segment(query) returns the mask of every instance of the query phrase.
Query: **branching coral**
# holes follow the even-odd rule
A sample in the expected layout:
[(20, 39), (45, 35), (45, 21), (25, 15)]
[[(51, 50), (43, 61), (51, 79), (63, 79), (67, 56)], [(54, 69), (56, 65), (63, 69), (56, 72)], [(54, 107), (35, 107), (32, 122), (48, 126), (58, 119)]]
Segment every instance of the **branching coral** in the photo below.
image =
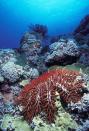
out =
[(83, 83), (84, 83), (82, 79), (81, 78), (80, 73), (76, 71), (70, 71), (66, 69), (58, 69), (56, 70), (52, 70), (45, 73), (39, 77), (31, 81), (31, 83), (25, 86), (18, 97), (17, 101), (16, 102), (23, 107), (23, 113), (25, 118), (31, 122), (34, 116), (35, 116), (41, 113), (39, 112), (44, 112), (46, 116), (47, 119), (50, 123), (54, 121), (55, 117), (56, 109), (55, 103), (56, 99), (56, 93), (57, 91), (60, 96), (61, 100), (65, 102), (66, 103), (74, 102), (74, 103), (80, 100), (83, 94), (81, 94), (81, 90), (83, 87)]

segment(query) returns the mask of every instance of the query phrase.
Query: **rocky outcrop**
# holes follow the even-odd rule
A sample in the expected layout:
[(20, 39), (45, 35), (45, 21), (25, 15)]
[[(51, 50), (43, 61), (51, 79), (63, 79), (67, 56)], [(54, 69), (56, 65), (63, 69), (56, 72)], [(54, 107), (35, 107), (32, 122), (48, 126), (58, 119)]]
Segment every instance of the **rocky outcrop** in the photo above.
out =
[(38, 35), (36, 34), (27, 32), (23, 37), (20, 43), (21, 46), (20, 47), (21, 51), (24, 53), (28, 64), (32, 67), (34, 67), (38, 69), (40, 73), (41, 73), (47, 70), (44, 63), (43, 62), (45, 57), (44, 54), (42, 54), (41, 37), (40, 38), (36, 36)]
[(2, 76), (10, 82), (15, 82), (20, 79), (21, 75), (23, 74), (23, 70), (21, 66), (17, 65), (12, 62), (8, 62), (1, 68), (1, 72)]
[(83, 123), (84, 124), (80, 126), (75, 130), (78, 131), (88, 131), (89, 129), (89, 120), (87, 120)]
[(80, 23), (80, 24), (76, 29), (74, 32), (74, 36), (75, 38), (78, 42), (79, 43), (81, 44), (85, 44), (89, 45), (89, 15), (88, 15), (84, 17)]
[(76, 62), (76, 61), (79, 57), (80, 53), (77, 45), (75, 41), (71, 39), (67, 40), (61, 40), (60, 38), (60, 41), (54, 43), (49, 46), (49, 52), (45, 61), (45, 63), (47, 66), (58, 65), (62, 65), (71, 64), (75, 62)]
[(80, 53), (80, 57), (78, 61), (76, 62), (86, 67), (89, 66), (89, 46), (86, 44), (79, 46)]
[(80, 102), (73, 104), (72, 102), (69, 106), (68, 111), (70, 110), (71, 113), (73, 113), (74, 117), (78, 123), (79, 123), (83, 124), (85, 120), (88, 120), (89, 118), (89, 93), (84, 93), (86, 94), (82, 97), (81, 101), (78, 101)]

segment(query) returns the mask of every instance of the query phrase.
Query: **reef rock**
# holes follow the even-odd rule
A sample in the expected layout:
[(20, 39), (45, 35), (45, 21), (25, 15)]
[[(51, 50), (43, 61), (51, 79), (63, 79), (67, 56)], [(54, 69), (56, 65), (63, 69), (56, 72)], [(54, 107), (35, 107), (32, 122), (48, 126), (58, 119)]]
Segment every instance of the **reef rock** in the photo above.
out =
[(0, 92), (5, 93), (10, 93), (11, 91), (11, 89), (9, 85), (7, 84), (2, 84), (0, 87)]
[[(40, 44), (40, 39), (38, 39), (34, 33), (32, 33), (26, 32), (24, 36), (22, 38), (20, 42), (20, 47), (21, 51), (25, 52), (26, 54), (31, 53), (28, 55), (34, 55), (39, 53), (40, 52), (41, 42)], [(34, 48), (34, 52), (33, 50)]]
[[(0, 120), (2, 119), (4, 112), (3, 114), (4, 105), (3, 96), (0, 91)], [(1, 125), (1, 121), (0, 123)]]
[(40, 35), (40, 36), (45, 37), (47, 35), (48, 29), (46, 25), (36, 24), (31, 24), (29, 27), (29, 29), (30, 31)]
[(82, 98), (80, 102), (79, 100), (79, 103), (77, 103), (73, 104), (72, 108), (70, 109), (74, 110), (75, 108), (79, 111), (77, 112), (87, 112), (88, 111), (89, 113), (89, 94), (85, 94)]
[(82, 45), (78, 48), (80, 48), (80, 53), (81, 55), (78, 61), (79, 64), (80, 62), (80, 64), (85, 66), (89, 66), (89, 46), (87, 44), (83, 44), (85, 45)]
[(39, 75), (39, 73), (37, 69), (35, 68), (30, 68), (27, 70), (25, 70), (23, 76), (26, 78), (34, 79), (38, 77)]
[(88, 15), (84, 17), (80, 23), (80, 24), (76, 29), (74, 32), (74, 36), (75, 38), (78, 42), (79, 43), (81, 44), (85, 44), (89, 45), (89, 15)]
[(83, 123), (84, 124), (80, 126), (75, 130), (78, 131), (89, 131), (89, 120), (87, 120), (87, 121)]
[(27, 79), (33, 79), (38, 77), (39, 75), (39, 73), (37, 69), (36, 68), (32, 68), (28, 66), (28, 68), (25, 67), (17, 64), (13, 62), (9, 62), (11, 61), (8, 62), (4, 64), (3, 65), (0, 70), (0, 83), (4, 83), (4, 81), (10, 83), (14, 83), (20, 80)]
[(83, 120), (88, 120), (89, 118), (89, 93), (87, 94), (85, 94), (82, 98), (80, 102), (79, 100), (79, 102), (74, 104), (74, 103), (69, 104), (69, 106), (68, 106), (72, 113), (74, 113), (75, 119), (79, 122), (83, 123), (85, 121)]
[(37, 34), (27, 32), (23, 37), (20, 43), (21, 47), (20, 45), (20, 50), (24, 53), (28, 64), (32, 67), (34, 67), (38, 69), (40, 71), (38, 72), (42, 72), (46, 70), (47, 70), (44, 64), (43, 65), (44, 57), (45, 56), (41, 55), (42, 52), (41, 41), (42, 43), (41, 38), (37, 37)]
[(83, 53), (80, 58), (78, 62), (79, 63), (86, 66), (89, 66), (89, 52), (85, 52), (87, 53)]
[(7, 62), (9, 61), (14, 62), (16, 62), (16, 54), (15, 50), (11, 49), (1, 49), (0, 52), (0, 66), (1, 66)]
[(77, 62), (76, 61), (79, 57), (80, 53), (77, 45), (75, 41), (71, 39), (70, 39), (67, 41), (60, 40), (59, 42), (56, 42), (52, 44), (49, 46), (49, 50), (50, 50), (45, 61), (45, 63), (47, 66), (56, 65), (61, 65), (72, 64), (73, 62)]
[(4, 82), (4, 78), (0, 73), (0, 83)]

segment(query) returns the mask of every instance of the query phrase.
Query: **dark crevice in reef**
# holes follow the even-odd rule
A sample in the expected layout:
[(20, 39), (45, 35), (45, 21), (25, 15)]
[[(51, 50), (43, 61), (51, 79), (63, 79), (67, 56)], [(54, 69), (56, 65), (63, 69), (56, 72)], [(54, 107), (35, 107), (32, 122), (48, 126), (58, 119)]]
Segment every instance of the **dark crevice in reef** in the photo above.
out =
[(79, 57), (71, 56), (66, 55), (64, 59), (63, 58), (58, 60), (54, 59), (51, 61), (50, 59), (50, 64), (48, 61), (46, 64), (47, 67), (51, 67), (52, 66), (57, 65), (61, 66), (70, 65), (76, 62), (77, 62), (77, 60), (81, 57), (77, 56)]

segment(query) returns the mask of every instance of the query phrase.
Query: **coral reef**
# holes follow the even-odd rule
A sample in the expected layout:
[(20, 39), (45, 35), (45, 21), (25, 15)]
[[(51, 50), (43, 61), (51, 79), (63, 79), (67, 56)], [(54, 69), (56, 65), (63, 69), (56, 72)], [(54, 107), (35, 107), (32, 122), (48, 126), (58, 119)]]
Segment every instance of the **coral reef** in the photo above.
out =
[(56, 118), (55, 124), (51, 123), (53, 124), (49, 125), (46, 123), (41, 119), (40, 118), (39, 116), (34, 118), (33, 121), (34, 126), (32, 126), (34, 129), (34, 131), (38, 130), (41, 131), (69, 131), (69, 128), (71, 130), (75, 130), (77, 127), (77, 123), (73, 120), (69, 114), (64, 112), (62, 108), (62, 111), (60, 111), (60, 116)]
[(83, 123), (83, 125), (78, 127), (76, 130), (77, 131), (88, 131), (89, 129), (89, 120), (87, 120), (87, 121)]
[(47, 66), (51, 66), (56, 64), (57, 65), (62, 65), (71, 64), (75, 62), (76, 62), (76, 61), (79, 57), (80, 53), (77, 45), (74, 40), (68, 39), (67, 41), (63, 40), (65, 41), (61, 40), (59, 41), (54, 43), (49, 46), (49, 52), (45, 61), (45, 62)]
[[(85, 131), (89, 130), (89, 82), (89, 40), (88, 38), (89, 34), (88, 30), (89, 22), (89, 14), (76, 30), (74, 33), (75, 40), (73, 37), (67, 35), (61, 36), (47, 36), (47, 27), (39, 24), (35, 24), (30, 27), (29, 31), (24, 34), (20, 42), (20, 48), (16, 49), (0, 49), (0, 130), (13, 130), (20, 131), (18, 130), (35, 131), (77, 131)], [(24, 121), (24, 117), (28, 122)], [(76, 43), (75, 38), (77, 41)], [(2, 129), (1, 127), (2, 124)]]
[(12, 62), (8, 62), (5, 64), (4, 65), (1, 69), (1, 72), (2, 76), (10, 82), (16, 82), (20, 77), (23, 73), (23, 70), (21, 66), (17, 65)]
[(3, 121), (1, 125), (1, 130), (15, 131), (13, 130), (17, 131), (21, 131), (19, 130), (24, 131), (26, 131), (24, 130), (29, 131), (30, 131), (30, 127), (27, 122), (20, 117), (15, 116), (14, 118), (12, 115), (6, 115), (3, 117)]
[(45, 73), (36, 79), (32, 80), (29, 84), (25, 86), (16, 100), (16, 103), (23, 107), (23, 112), (25, 119), (29, 120), (31, 122), (34, 116), (35, 116), (41, 113), (42, 112), (44, 112), (46, 116), (46, 118), (50, 123), (54, 121), (55, 117), (56, 109), (55, 103), (56, 97), (56, 93), (57, 91), (60, 96), (61, 100), (65, 103), (69, 103), (74, 102), (74, 103), (79, 101), (83, 95), (82, 90), (84, 87), (84, 82), (82, 78), (81, 77), (80, 73), (76, 71), (70, 71), (66, 69), (59, 69), (55, 70), (49, 71)]
[[(4, 105), (3, 96), (0, 92), (0, 120), (3, 118), (4, 112), (3, 113), (4, 107)], [(0, 121), (0, 125), (1, 125), (1, 121)]]
[(27, 67), (22, 65), (22, 66), (15, 63), (11, 61), (9, 61), (7, 62), (1, 66), (0, 71), (0, 83), (8, 82), (9, 83), (14, 83), (20, 80), (26, 79), (30, 78), (28, 79), (32, 79), (35, 78), (39, 76), (39, 73), (37, 69), (35, 68), (30, 68), (32, 67), (28, 66)]
[(25, 66), (24, 69), (24, 73), (23, 74), (24, 78), (29, 79), (27, 78), (33, 79), (38, 77), (39, 75), (39, 73), (37, 69), (35, 68), (31, 68), (30, 66), (30, 68)]
[(4, 78), (0, 73), (0, 83), (4, 82)]
[(27, 65), (28, 64), (32, 67), (33, 67), (37, 68), (40, 73), (41, 73), (47, 70), (44, 63), (44, 60), (46, 56), (44, 55), (42, 55), (42, 50), (41, 41), (42, 43), (41, 39), (36, 38), (35, 34), (34, 34), (27, 32), (23, 37), (20, 43), (21, 47), (20, 45), (20, 49), (25, 55), (25, 57), (27, 61)]
[(84, 17), (77, 28), (75, 29), (74, 33), (74, 37), (78, 42), (78, 43), (82, 44), (86, 44), (89, 45), (89, 15), (88, 15)]
[(66, 113), (61, 104), (59, 96), (58, 98), (57, 96), (56, 105), (58, 109), (58, 115), (56, 116), (55, 125), (54, 123), (50, 124), (48, 124), (41, 119), (40, 116), (34, 117), (34, 119), (33, 119), (31, 124), (29, 126), (26, 121), (23, 120), (23, 117), (19, 117), (15, 116), (14, 117), (10, 115), (4, 115), (3, 120), (1, 125), (1, 129), (10, 129), (8, 130), (12, 129), (15, 129), (17, 131), (24, 129), (24, 130), (29, 131), (27, 130), (32, 131), (38, 131), (36, 130), (43, 131), (60, 131), (58, 130), (63, 131), (69, 131), (69, 129), (73, 130), (77, 128), (78, 126), (76, 122), (71, 118), (71, 115), (67, 114), (69, 113)]
[(11, 89), (9, 85), (4, 83), (5, 84), (1, 84), (0, 91), (1, 92), (6, 93), (10, 93), (11, 91)]
[[(27, 32), (26, 32), (22, 38), (20, 42), (20, 50), (24, 52), (30, 50), (28, 49), (34, 46), (35, 50), (38, 50), (39, 47), (40, 49), (40, 46), (41, 42), (40, 44), (41, 40), (36, 38), (35, 34), (34, 34)], [(39, 52), (40, 51), (38, 51), (38, 52)]]
[[(6, 115), (6, 114), (13, 114), (13, 115), (16, 115), (17, 114), (19, 115), (20, 114), (19, 108), (14, 106), (13, 103), (10, 100), (12, 100), (12, 98), (10, 99), (11, 96), (10, 96), (10, 94), (8, 94), (9, 95), (7, 98), (6, 94), (5, 94), (4, 95), (0, 93), (0, 127), (1, 127), (2, 120), (5, 114)], [(6, 97), (6, 98), (5, 98)], [(9, 98), (9, 99), (8, 98)], [(8, 101), (9, 100), (9, 101)]]
[(37, 33), (43, 36), (44, 37), (45, 37), (48, 31), (47, 26), (38, 24), (33, 24), (29, 26), (30, 31)]
[(4, 64), (8, 62), (8, 61), (15, 62), (16, 62), (16, 54), (15, 50), (11, 49), (0, 49), (0, 67)]
[(79, 63), (86, 65), (84, 66), (89, 66), (89, 53), (83, 53), (80, 58), (78, 62)]
[(82, 48), (81, 52), (81, 56), (78, 62), (86, 66), (88, 66), (89, 64), (89, 15), (85, 16), (84, 18), (80, 23), (80, 24), (74, 32), (74, 37), (78, 42), (80, 45), (84, 45), (85, 46), (81, 46), (80, 49)]
[(82, 44), (79, 48), (81, 56), (80, 57), (78, 61), (77, 62), (77, 63), (81, 63), (80, 64), (85, 66), (85, 67), (89, 66), (89, 46), (86, 44), (83, 45)]
[(45, 120), (42, 120), (40, 116), (34, 117), (32, 123), (30, 125), (33, 130), (34, 128), (34, 131), (38, 130), (41, 131), (69, 131), (69, 129), (73, 130), (77, 128), (78, 126), (76, 122), (72, 119), (71, 115), (66, 112), (65, 111), (63, 107), (62, 106), (61, 102), (60, 101), (60, 97), (58, 96), (56, 100), (56, 104), (55, 102), (57, 109), (58, 107), (58, 114), (56, 115), (55, 124), (53, 123), (49, 124), (46, 122), (43, 121)]
[(72, 103), (68, 105), (68, 110), (69, 110), (74, 114), (75, 114), (76, 121), (79, 121), (77, 122), (83, 124), (85, 120), (88, 120), (89, 118), (89, 93), (86, 94), (85, 93), (81, 100), (77, 103)]

